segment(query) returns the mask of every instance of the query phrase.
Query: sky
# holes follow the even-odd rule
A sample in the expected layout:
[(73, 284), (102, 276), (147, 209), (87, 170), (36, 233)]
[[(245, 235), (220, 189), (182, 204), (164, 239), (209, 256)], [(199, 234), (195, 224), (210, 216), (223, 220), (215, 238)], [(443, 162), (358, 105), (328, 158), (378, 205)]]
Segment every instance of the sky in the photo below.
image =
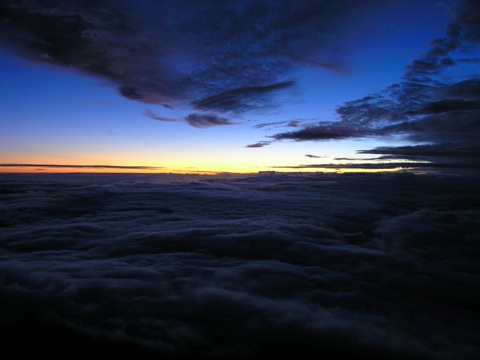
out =
[(392, 171), (403, 169), (456, 173), (476, 172), (479, 164), (480, 54), (480, 8), (475, 0), (353, 1), (194, 0), (176, 1), (26, 1), (0, 2), (0, 172), (96, 172), (255, 173), (261, 171)]
[(480, 3), (472, 0), (100, 0), (0, 0), (0, 334), (3, 352), (29, 357), (32, 350), (49, 358), (129, 357), (137, 359), (265, 360), (283, 358), (401, 360), (476, 360), (480, 358), (480, 193), (478, 185), (480, 174)]

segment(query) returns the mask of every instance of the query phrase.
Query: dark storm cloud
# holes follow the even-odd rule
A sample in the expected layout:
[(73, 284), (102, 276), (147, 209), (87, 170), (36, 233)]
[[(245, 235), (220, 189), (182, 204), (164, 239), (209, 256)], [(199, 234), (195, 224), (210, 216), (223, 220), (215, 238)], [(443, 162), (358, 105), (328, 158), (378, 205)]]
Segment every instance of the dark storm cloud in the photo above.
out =
[[(479, 208), (478, 183), (468, 177), (456, 178), (396, 174), (380, 175), (298, 175), (272, 174), (228, 179), (193, 177), (166, 183), (161, 176), (110, 176), (107, 181), (92, 175), (70, 180), (64, 175), (53, 179), (40, 173), (34, 180), (31, 175), (0, 176), (0, 318), (4, 339), (15, 338), (2, 346), (22, 351), (17, 342), (33, 344), (38, 337), (51, 344), (51, 326), (64, 327), (73, 334), (86, 334), (103, 343), (113, 342), (112, 350), (128, 344), (160, 352), (157, 356), (239, 359), (261, 359), (285, 355), (309, 357), (314, 353), (331, 357), (350, 358), (361, 355), (374, 359), (421, 360), (472, 360), (478, 358), (478, 258)], [(72, 347), (82, 352), (81, 342), (73, 342)], [(57, 346), (51, 346), (48, 354), (56, 353)]]
[(264, 0), (224, 1), (209, 0), (163, 1), (146, 0), (140, 3), (128, 1), (103, 1), (94, 3), (84, 0), (74, 2), (29, 0), (18, 2), (3, 2), (0, 6), (1, 19), (0, 40), (3, 45), (20, 55), (36, 61), (46, 62), (106, 78), (118, 87), (120, 94), (131, 100), (171, 107), (191, 105), (201, 110), (231, 111), (238, 112), (266, 105), (274, 93), (291, 86), (287, 72), (304, 63), (314, 63), (326, 69), (332, 68), (332, 57), (339, 54), (339, 40), (354, 23), (355, 18), (368, 15), (376, 1), (360, 2), (351, 0), (329, 1), (306, 0), (301, 2)]

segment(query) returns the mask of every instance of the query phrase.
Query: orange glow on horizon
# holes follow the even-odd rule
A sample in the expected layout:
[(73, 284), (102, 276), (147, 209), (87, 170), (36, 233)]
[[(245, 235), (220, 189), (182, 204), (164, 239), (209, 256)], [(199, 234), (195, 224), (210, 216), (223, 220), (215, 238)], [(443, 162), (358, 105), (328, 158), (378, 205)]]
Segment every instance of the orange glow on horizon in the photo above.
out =
[(119, 166), (81, 165), (52, 165), (49, 166), (45, 164), (36, 166), (21, 166), (21, 164), (16, 165), (0, 164), (0, 174), (27, 173), (31, 174), (35, 173), (40, 174), (44, 173), (53, 174), (82, 173), (93, 174), (97, 173), (118, 174), (199, 174), (218, 175), (224, 173), (253, 174), (262, 173), (331, 173), (343, 174), (346, 173), (374, 173), (395, 172), (411, 170), (411, 168), (404, 167), (371, 169), (365, 168), (343, 168), (340, 166), (336, 168), (287, 168), (280, 171), (273, 170), (269, 167), (261, 168), (257, 167), (253, 169), (239, 169), (231, 168), (220, 170), (216, 170), (208, 168), (198, 169), (190, 167), (186, 168), (161, 168), (163, 167)]

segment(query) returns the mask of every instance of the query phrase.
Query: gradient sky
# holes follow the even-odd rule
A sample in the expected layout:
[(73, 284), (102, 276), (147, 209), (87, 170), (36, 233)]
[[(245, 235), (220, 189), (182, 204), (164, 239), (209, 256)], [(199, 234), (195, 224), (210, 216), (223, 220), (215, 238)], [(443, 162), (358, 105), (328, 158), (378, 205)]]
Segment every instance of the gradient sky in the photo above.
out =
[(480, 92), (479, 72), (480, 8), (476, 1), (393, 0), (289, 1), (258, 0), (226, 1), (205, 0), (123, 1), (37, 1), (0, 2), (0, 172), (35, 171), (205, 172), (309, 171), (376, 169), (397, 169), (409, 162), (414, 169), (476, 170), (480, 162), (479, 134)]

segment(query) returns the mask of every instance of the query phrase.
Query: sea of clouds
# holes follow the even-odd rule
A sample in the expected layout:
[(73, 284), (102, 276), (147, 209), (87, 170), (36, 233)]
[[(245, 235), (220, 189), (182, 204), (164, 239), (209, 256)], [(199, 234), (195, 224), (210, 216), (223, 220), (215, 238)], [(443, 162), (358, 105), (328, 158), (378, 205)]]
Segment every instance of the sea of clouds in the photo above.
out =
[[(335, 175), (277, 174), (241, 176), (105, 175), (6, 175), (0, 175), (0, 329), (6, 346), (21, 352), (33, 348), (57, 357), (72, 353), (87, 355), (124, 350), (142, 357), (214, 359), (264, 359), (281, 355), (320, 358), (367, 356), (371, 359), (477, 359), (480, 354), (480, 195), (475, 178), (407, 174)], [(65, 354), (61, 347), (62, 341), (70, 347)]]

